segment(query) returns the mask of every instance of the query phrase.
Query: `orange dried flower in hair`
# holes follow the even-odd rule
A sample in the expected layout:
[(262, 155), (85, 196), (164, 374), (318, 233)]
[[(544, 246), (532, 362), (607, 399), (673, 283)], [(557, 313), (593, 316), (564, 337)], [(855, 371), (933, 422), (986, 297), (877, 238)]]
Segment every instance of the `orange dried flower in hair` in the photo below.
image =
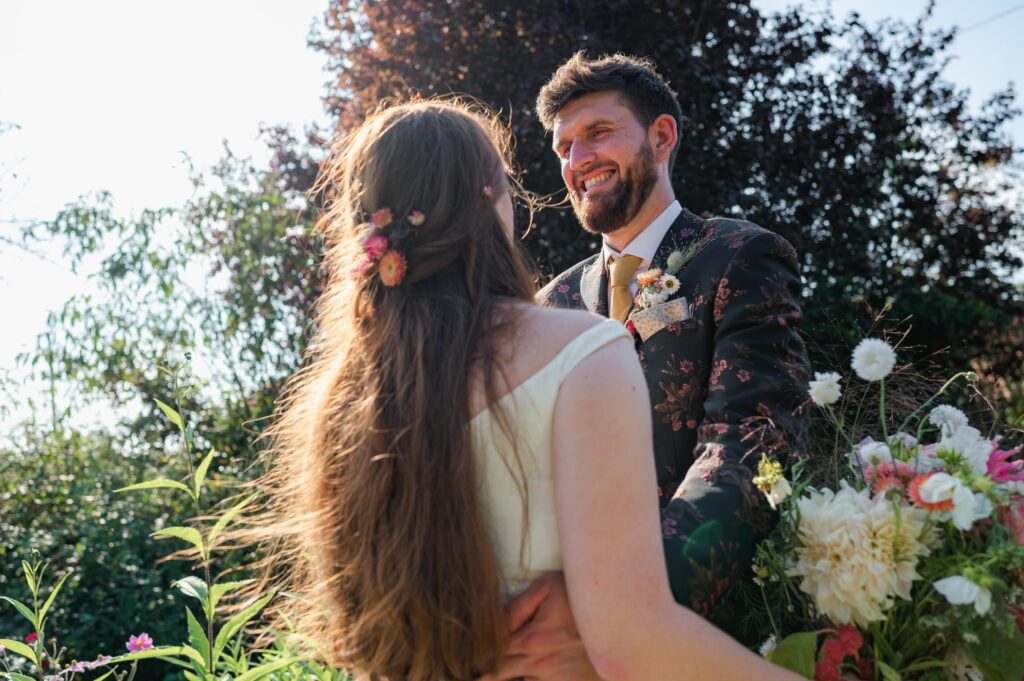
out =
[(399, 285), (404, 277), (406, 270), (406, 262), (402, 255), (398, 252), (393, 250), (389, 250), (381, 256), (378, 267), (378, 273), (381, 281), (385, 286), (392, 287)]

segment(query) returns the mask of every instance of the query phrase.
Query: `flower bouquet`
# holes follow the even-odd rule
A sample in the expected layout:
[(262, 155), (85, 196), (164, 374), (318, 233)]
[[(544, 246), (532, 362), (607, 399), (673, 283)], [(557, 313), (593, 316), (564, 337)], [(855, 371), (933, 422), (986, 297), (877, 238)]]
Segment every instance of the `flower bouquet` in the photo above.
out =
[(760, 601), (755, 612), (773, 629), (760, 651), (770, 660), (812, 679), (978, 679), (1018, 681), (1024, 676), (1024, 465), (1019, 448), (1004, 448), (999, 437), (985, 437), (958, 408), (935, 403), (950, 385), (959, 379), (975, 380), (973, 373), (957, 374), (894, 428), (887, 417), (885, 381), (897, 363), (895, 351), (883, 340), (865, 339), (853, 352), (852, 369), (859, 378), (876, 384), (881, 423), (880, 439), (852, 440), (842, 418), (834, 408), (842, 393), (839, 374), (818, 372), (809, 387), (810, 398), (835, 427), (845, 470), (831, 487), (814, 488), (801, 480), (804, 466), (794, 466), (792, 482), (786, 479), (781, 465), (763, 456), (755, 483), (780, 512), (779, 526), (757, 547), (753, 568)]

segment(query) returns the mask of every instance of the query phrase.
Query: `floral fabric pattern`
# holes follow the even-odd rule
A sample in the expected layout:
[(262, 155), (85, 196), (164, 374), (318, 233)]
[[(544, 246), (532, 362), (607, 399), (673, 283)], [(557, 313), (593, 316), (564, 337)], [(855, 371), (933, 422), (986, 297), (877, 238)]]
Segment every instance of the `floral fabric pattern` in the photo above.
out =
[[(679, 272), (679, 294), (692, 303), (692, 318), (666, 327), (643, 341), (636, 335), (636, 347), (647, 381), (653, 416), (655, 458), (666, 558), (675, 599), (732, 633), (731, 609), (726, 605), (730, 585), (749, 577), (753, 546), (774, 526), (774, 513), (752, 483), (762, 452), (784, 462), (799, 452), (806, 427), (807, 411), (804, 407), (810, 371), (804, 344), (797, 331), (801, 319), (799, 275), (795, 251), (782, 237), (749, 222), (721, 218), (701, 219), (685, 209), (666, 235), (649, 267), (664, 268), (670, 255), (684, 253), (688, 259)], [(538, 302), (550, 306), (589, 310), (607, 316), (607, 276), (598, 255), (557, 276), (538, 295)]]

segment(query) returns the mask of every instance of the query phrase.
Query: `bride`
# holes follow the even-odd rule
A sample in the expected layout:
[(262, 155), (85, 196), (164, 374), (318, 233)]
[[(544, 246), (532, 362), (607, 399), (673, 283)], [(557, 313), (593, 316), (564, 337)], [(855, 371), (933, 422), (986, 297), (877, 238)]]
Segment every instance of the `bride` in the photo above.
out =
[(608, 679), (701, 679), (798, 678), (756, 656), (672, 599), (662, 552), (646, 385), (629, 336), (619, 323), (584, 312), (547, 309), (534, 305), (532, 276), (512, 234), (512, 196), (519, 188), (512, 175), (508, 134), (490, 113), (456, 102), (427, 101), (392, 106), (372, 115), (336, 146), (318, 181), (331, 200), (318, 226), (325, 242), (326, 287), (317, 311), (315, 337), (304, 369), (292, 379), (272, 433), (271, 465), (264, 482), (270, 499), (263, 530), (270, 537), (269, 576), (277, 588), (299, 596), (282, 600), (277, 615), (318, 645), (324, 657), (366, 679), (471, 679), (499, 668), (509, 634), (504, 602), (547, 571), (563, 571), (580, 636), (598, 676)]

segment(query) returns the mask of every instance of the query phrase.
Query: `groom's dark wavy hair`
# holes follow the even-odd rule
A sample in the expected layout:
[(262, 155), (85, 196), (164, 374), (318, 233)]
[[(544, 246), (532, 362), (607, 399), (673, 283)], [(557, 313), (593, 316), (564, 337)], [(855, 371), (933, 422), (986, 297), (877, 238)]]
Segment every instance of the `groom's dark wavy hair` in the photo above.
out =
[[(557, 69), (538, 95), (536, 111), (546, 131), (551, 132), (558, 112), (566, 105), (584, 95), (599, 92), (618, 92), (643, 126), (648, 127), (661, 115), (669, 115), (675, 120), (677, 131), (683, 130), (683, 117), (676, 94), (659, 74), (653, 61), (649, 59), (620, 54), (606, 55), (594, 60), (587, 59), (584, 51), (579, 51)], [(680, 133), (669, 159), (669, 171), (673, 168), (682, 137)]]
[[(510, 133), (491, 112), (462, 102), (433, 100), (390, 105), (341, 138), (323, 165), (317, 187), (329, 195), (328, 209), (317, 225), (325, 241), (326, 286), (317, 308), (315, 334), (303, 369), (290, 380), (270, 432), (269, 472), (260, 482), (268, 500), (247, 538), (266, 547), (265, 576), (259, 587), (298, 595), (284, 600), (273, 622), (290, 626), (319, 646), (319, 655), (371, 679), (426, 681), (442, 678), (465, 681), (495, 670), (502, 659), (508, 635), (497, 560), (483, 519), (470, 430), (470, 396), (479, 381), (495, 416), (502, 419), (495, 388), (502, 375), (497, 346), (511, 338), (516, 320), (509, 298), (531, 304), (536, 286), (522, 250), (498, 219), (494, 203), (506, 192), (521, 192), (512, 171)], [(353, 272), (363, 258), (367, 216), (388, 207), (397, 219), (419, 210), (426, 218), (402, 244), (408, 268), (399, 286), (384, 286), (378, 275)]]

